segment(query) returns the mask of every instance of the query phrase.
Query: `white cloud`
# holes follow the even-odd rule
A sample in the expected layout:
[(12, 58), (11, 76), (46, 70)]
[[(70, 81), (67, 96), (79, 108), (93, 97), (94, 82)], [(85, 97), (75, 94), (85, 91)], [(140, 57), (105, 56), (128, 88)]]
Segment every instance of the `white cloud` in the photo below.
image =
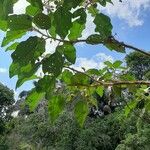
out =
[(30, 5), (29, 4), (26, 0), (20, 0), (15, 4), (13, 9), (15, 14), (20, 14), (25, 13), (26, 6)]
[(0, 68), (0, 73), (6, 73), (7, 71), (7, 69), (5, 68)]
[(105, 53), (99, 53), (93, 56), (93, 57), (88, 59), (88, 58), (81, 57), (77, 58), (76, 64), (72, 66), (75, 68), (76, 68), (76, 69), (81, 71), (82, 69), (82, 67), (86, 69), (86, 70), (88, 69), (95, 68), (100, 69), (104, 67), (105, 66), (104, 63), (105, 61), (109, 61), (113, 62), (114, 61), (112, 56), (104, 54)]
[(110, 4), (108, 4), (106, 8), (99, 8), (107, 12), (110, 16), (117, 17), (120, 19), (122, 19), (126, 21), (130, 27), (137, 26), (143, 25), (144, 21), (142, 17), (143, 13), (142, 14), (143, 10), (146, 10), (150, 8), (150, 0), (121, 0), (123, 1), (122, 3), (117, 0), (113, 0), (114, 5)]

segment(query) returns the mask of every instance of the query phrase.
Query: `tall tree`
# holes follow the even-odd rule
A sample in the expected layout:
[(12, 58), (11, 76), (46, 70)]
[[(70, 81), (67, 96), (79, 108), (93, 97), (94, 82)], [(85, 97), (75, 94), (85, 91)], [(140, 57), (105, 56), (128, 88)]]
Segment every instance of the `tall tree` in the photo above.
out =
[(0, 133), (4, 131), (5, 122), (9, 120), (10, 118), (10, 113), (11, 115), (10, 110), (11, 110), (10, 107), (14, 102), (14, 94), (12, 90), (11, 90), (7, 87), (0, 83), (0, 131), (1, 131)]
[(150, 57), (144, 55), (138, 52), (133, 52), (129, 54), (126, 57), (126, 61), (127, 65), (129, 68), (129, 73), (130, 73), (136, 77), (136, 79), (141, 80), (146, 79), (150, 80)]

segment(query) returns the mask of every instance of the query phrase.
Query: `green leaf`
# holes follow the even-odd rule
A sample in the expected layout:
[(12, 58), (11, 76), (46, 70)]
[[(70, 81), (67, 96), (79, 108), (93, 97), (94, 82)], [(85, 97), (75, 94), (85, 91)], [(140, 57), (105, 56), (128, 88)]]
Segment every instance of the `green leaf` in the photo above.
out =
[(125, 116), (127, 117), (132, 110), (136, 107), (137, 103), (136, 101), (132, 100), (132, 101), (127, 104), (129, 105), (126, 105), (125, 110)]
[(105, 61), (104, 64), (108, 66), (109, 68), (113, 68), (113, 64), (109, 61)]
[(37, 14), (42, 12), (41, 9), (40, 9), (37, 7), (35, 7), (31, 5), (30, 5), (26, 7), (26, 14), (31, 16), (35, 16)]
[(126, 81), (135, 81), (135, 77), (132, 75), (128, 74), (124, 74), (120, 76), (120, 79)]
[(37, 64), (29, 64), (26, 66), (18, 69), (17, 73), (18, 75), (18, 80), (16, 86), (16, 88), (20, 87), (24, 82), (35, 79), (39, 79), (38, 78), (35, 74), (39, 68), (40, 67), (40, 63), (35, 63)]
[(8, 28), (13, 31), (16, 30), (31, 30), (32, 28), (32, 18), (28, 15), (23, 14), (21, 15), (13, 15), (9, 16), (8, 21)]
[(16, 89), (21, 86), (24, 82), (31, 80), (37, 79), (39, 78), (35, 75), (34, 75), (30, 77), (24, 77), (24, 76), (19, 78), (16, 84)]
[(27, 0), (31, 5), (40, 9), (43, 10), (43, 5), (42, 0)]
[(44, 73), (49, 73), (55, 76), (55, 77), (59, 76), (62, 71), (63, 66), (64, 62), (64, 58), (62, 56), (59, 52), (55, 52), (55, 53), (46, 58), (42, 61), (42, 68)]
[(68, 70), (65, 70), (62, 74), (62, 78), (61, 76), (62, 81), (63, 81), (67, 84), (71, 84), (71, 79), (73, 75), (73, 73)]
[(46, 30), (50, 29), (51, 25), (51, 20), (49, 16), (42, 13), (38, 13), (38, 14), (34, 16), (33, 21), (34, 24), (38, 27), (42, 29), (46, 29)]
[(64, 0), (63, 7), (66, 7), (64, 8), (70, 10), (71, 8), (75, 8), (80, 5), (83, 1), (84, 0)]
[(53, 124), (60, 115), (63, 111), (65, 107), (65, 102), (64, 97), (63, 97), (59, 95), (57, 96), (53, 96), (49, 101), (48, 105), (48, 109), (50, 116), (51, 121)]
[(99, 71), (96, 69), (90, 69), (86, 71), (89, 75), (100, 75)]
[(20, 67), (21, 66), (17, 63), (14, 63), (14, 62), (10, 65), (9, 70), (9, 77), (11, 78), (19, 73)]
[(80, 85), (78, 86), (83, 85), (89, 85), (90, 82), (89, 79), (85, 74), (81, 73), (76, 73), (76, 74), (72, 76), (71, 81), (72, 85)]
[(91, 35), (87, 38), (86, 43), (89, 44), (95, 45), (96, 44), (101, 44), (104, 40), (102, 36), (97, 34), (92, 34), (94, 35)]
[(7, 21), (1, 20), (0, 21), (0, 28), (2, 31), (6, 31), (7, 29)]
[(125, 47), (123, 46), (115, 40), (111, 40), (111, 42), (107, 42), (104, 44), (108, 49), (117, 51), (118, 52), (125, 53)]
[(109, 3), (113, 4), (111, 0), (97, 0), (102, 6), (106, 7), (107, 2), (109, 2)]
[(112, 72), (107, 72), (101, 77), (105, 80), (111, 80), (113, 75)]
[(71, 12), (67, 10), (62, 7), (60, 7), (55, 11), (54, 16), (54, 23), (56, 27), (56, 32), (60, 37), (64, 39), (67, 35), (69, 30), (72, 26), (72, 16)]
[(150, 102), (148, 102), (145, 107), (146, 111), (150, 111)]
[(80, 101), (78, 101), (75, 106), (74, 111), (75, 117), (77, 120), (77, 121), (82, 128), (84, 124), (84, 123), (89, 112), (89, 109), (86, 101), (84, 100)]
[(72, 41), (77, 39), (81, 37), (82, 36), (82, 32), (85, 28), (85, 24), (81, 24), (77, 22), (79, 21), (74, 21), (73, 24), (72, 28), (70, 30), (70, 34), (68, 36), (69, 40), (73, 40)]
[(13, 4), (17, 1), (7, 0), (1, 0), (0, 3), (0, 20), (7, 20), (8, 16), (8, 15), (13, 13)]
[(114, 68), (119, 68), (123, 62), (118, 60), (114, 62), (113, 65)]
[(30, 62), (35, 63), (35, 62), (39, 57), (40, 56), (44, 53), (45, 49), (45, 40), (41, 38), (34, 36), (29, 38), (25, 41), (21, 42), (17, 47), (15, 51), (13, 52), (11, 56), (12, 56), (13, 62), (18, 63), (19, 63), (20, 66), (24, 66), (28, 64)]
[(55, 87), (56, 82), (56, 78), (53, 77), (48, 75), (46, 75), (41, 79), (39, 80), (36, 86), (38, 92), (46, 92), (46, 99), (49, 99), (52, 94), (53, 91)]
[(2, 42), (2, 45), (1, 46), (3, 47), (7, 45), (11, 42), (12, 42), (17, 39), (21, 38), (22, 36), (26, 34), (26, 31), (24, 30), (20, 30), (16, 31), (7, 31), (6, 36), (6, 38), (5, 36)]
[(115, 95), (115, 96), (120, 97), (121, 97), (121, 90), (122, 92), (121, 86), (113, 86), (113, 91)]
[(104, 87), (103, 86), (99, 86), (96, 90), (97, 94), (102, 97), (104, 93)]
[(95, 26), (96, 24), (96, 28), (95, 31), (100, 33), (101, 36), (105, 38), (109, 37), (110, 35), (111, 37), (112, 31), (112, 26), (111, 21), (109, 17), (101, 13), (99, 14), (97, 14), (94, 20)]
[(8, 47), (7, 47), (6, 51), (15, 50), (16, 48), (19, 44), (20, 43), (16, 42), (14, 43)]
[(71, 44), (67, 43), (62, 44), (64, 45), (58, 47), (57, 49), (58, 51), (63, 53), (67, 60), (73, 64), (75, 63), (76, 59), (76, 51), (75, 47)]
[[(80, 8), (76, 10), (73, 14), (73, 19), (74, 17), (79, 24), (85, 24), (86, 23), (86, 19), (87, 15), (84, 9), (85, 8)], [(77, 18), (78, 19), (76, 19), (76, 18)]]
[(56, 27), (54, 21), (54, 14), (52, 13), (50, 13), (49, 16), (51, 19), (51, 28), (49, 30), (50, 35), (54, 38), (56, 38)]
[(45, 93), (40, 93), (35, 90), (37, 89), (33, 89), (29, 94), (26, 99), (26, 104), (29, 105), (30, 110), (33, 111), (34, 111), (34, 110), (38, 105), (40, 101), (44, 98)]
[(94, 17), (95, 16), (99, 13), (99, 10), (95, 7), (92, 5), (91, 6), (87, 8), (89, 13)]

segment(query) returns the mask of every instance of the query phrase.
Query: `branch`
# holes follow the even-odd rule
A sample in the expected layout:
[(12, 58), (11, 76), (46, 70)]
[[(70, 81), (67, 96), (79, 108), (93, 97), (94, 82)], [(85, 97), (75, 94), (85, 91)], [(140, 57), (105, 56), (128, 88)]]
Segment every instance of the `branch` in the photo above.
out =
[(125, 42), (120, 42), (116, 40), (118, 43), (126, 48), (128, 48), (136, 51), (141, 53), (150, 57), (150, 52), (147, 52), (138, 48), (135, 47), (124, 43)]
[[(114, 41), (119, 44), (119, 45), (124, 47), (127, 48), (134, 50), (150, 57), (150, 52), (147, 52), (143, 50), (130, 45), (123, 43), (125, 42), (120, 42), (113, 37), (110, 37), (106, 40), (100, 41), (99, 44), (104, 44), (111, 43), (109, 44), (113, 43), (114, 45)], [(55, 38), (50, 36), (49, 34), (45, 34), (39, 30), (35, 28), (33, 28), (33, 30), (39, 33), (43, 36), (47, 38), (48, 38), (52, 39), (56, 41), (69, 43), (74, 44), (78, 43), (85, 42), (87, 43), (87, 39), (72, 40), (68, 40)]]
[[(149, 85), (150, 87), (150, 81), (117, 81), (117, 80), (109, 82), (101, 81), (95, 79), (86, 73), (84, 72), (82, 72), (70, 67), (64, 67), (78, 73), (81, 73), (85, 75), (89, 78), (96, 82), (97, 84), (90, 85), (92, 87), (96, 87), (101, 85), (105, 86), (109, 86), (122, 85)], [(89, 85), (84, 85), (80, 84), (80, 85), (79, 84), (76, 86), (89, 86)]]

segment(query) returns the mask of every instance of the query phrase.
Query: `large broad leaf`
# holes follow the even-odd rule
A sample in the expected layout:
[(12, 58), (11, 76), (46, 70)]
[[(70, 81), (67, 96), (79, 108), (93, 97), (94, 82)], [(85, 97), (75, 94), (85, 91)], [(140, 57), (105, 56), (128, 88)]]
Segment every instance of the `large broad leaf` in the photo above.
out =
[(35, 63), (37, 64), (29, 64), (25, 67), (21, 67), (23, 68), (17, 70), (18, 74), (17, 72), (18, 76), (18, 80), (16, 84), (16, 88), (20, 87), (24, 82), (35, 79), (39, 79), (38, 78), (35, 74), (39, 68), (40, 67), (40, 63)]
[(84, 123), (89, 112), (89, 109), (86, 101), (85, 100), (81, 100), (80, 102), (79, 100), (75, 106), (74, 113), (75, 113), (75, 117), (77, 120), (77, 121), (81, 127), (82, 127)]
[(130, 113), (136, 106), (137, 105), (137, 101), (133, 100), (129, 102), (127, 106), (126, 104), (125, 111), (125, 116), (127, 117)]
[(82, 8), (80, 8), (76, 10), (73, 14), (73, 18), (77, 19), (73, 22), (72, 28), (70, 29), (70, 33), (68, 37), (70, 40), (75, 40), (80, 37), (82, 36), (82, 32), (85, 28), (86, 18), (87, 16), (85, 10)]
[(5, 36), (2, 42), (2, 45), (0, 46), (5, 46), (9, 44), (9, 43), (14, 41), (15, 40), (20, 38), (27, 33), (26, 32), (25, 30), (18, 30), (16, 31), (7, 31), (6, 36), (6, 38)]
[(7, 20), (9, 14), (13, 13), (13, 4), (19, 0), (0, 0), (0, 20)]
[(125, 53), (125, 47), (123, 46), (119, 43), (117, 43), (119, 42), (115, 40), (111, 40), (109, 43), (109, 41), (104, 44), (108, 49), (117, 51), (118, 52)]
[(102, 97), (104, 93), (104, 87), (103, 86), (99, 86), (96, 90), (97, 94)]
[(72, 16), (71, 12), (70, 12), (62, 7), (61, 7), (57, 9), (54, 14), (54, 23), (56, 27), (56, 32), (60, 37), (64, 39), (67, 35), (69, 30), (72, 26)]
[(51, 13), (49, 15), (51, 19), (51, 28), (49, 30), (50, 35), (54, 38), (56, 38), (56, 28), (54, 20), (54, 15), (55, 14)]
[(28, 104), (31, 111), (32, 111), (37, 107), (39, 103), (44, 97), (45, 93), (41, 93), (36, 91), (36, 89), (33, 89), (29, 94), (26, 99), (26, 104)]
[(86, 71), (89, 75), (95, 75), (99, 76), (100, 74), (99, 70), (95, 69), (90, 69)]
[(89, 44), (96, 45), (97, 44), (101, 44), (104, 40), (102, 36), (98, 34), (94, 34), (92, 35), (91, 35), (87, 38), (86, 43)]
[(19, 44), (19, 42), (16, 42), (14, 43), (8, 47), (7, 47), (6, 51), (9, 51), (17, 49), (16, 48)]
[(104, 64), (108, 66), (109, 68), (113, 68), (113, 64), (109, 61), (105, 61)]
[[(95, 7), (93, 6), (95, 5), (91, 5), (91, 6), (87, 8), (89, 13), (94, 17), (99, 13), (99, 10)], [(96, 4), (96, 6), (97, 6), (97, 5)]]
[(5, 31), (7, 30), (7, 21), (3, 20), (0, 20), (0, 30)]
[(121, 97), (121, 93), (122, 91), (121, 86), (113, 86), (113, 91), (115, 96), (117, 97)]
[(49, 16), (42, 13), (38, 13), (38, 14), (34, 16), (33, 21), (36, 26), (42, 29), (46, 29), (46, 30), (50, 29), (51, 25), (51, 20)]
[(61, 46), (57, 47), (57, 51), (61, 52), (62, 53), (63, 53), (67, 60), (73, 64), (75, 63), (76, 59), (76, 51), (75, 47), (71, 44), (67, 43), (65, 43)]
[(59, 95), (57, 96), (53, 96), (49, 101), (48, 105), (48, 109), (50, 116), (51, 122), (54, 123), (59, 116), (63, 111), (65, 107), (65, 102), (64, 97), (63, 97)]
[(81, 4), (84, 0), (64, 0), (63, 8), (64, 7), (66, 8), (64, 9), (69, 9), (70, 11), (71, 8), (75, 8)]
[(94, 20), (95, 26), (96, 24), (96, 28), (95, 31), (100, 33), (101, 36), (105, 38), (109, 37), (110, 35), (111, 37), (112, 31), (112, 26), (111, 21), (109, 17), (101, 13), (99, 14), (97, 14)]
[(18, 80), (16, 84), (16, 89), (22, 85), (24, 84), (22, 83), (32, 80), (37, 79), (39, 78), (35, 75), (30, 76), (32, 77), (26, 77), (22, 76), (24, 77), (21, 76)]
[(76, 10), (73, 14), (73, 18), (76, 18), (76, 21), (80, 24), (85, 24), (86, 23), (86, 19), (87, 15), (84, 9), (85, 8), (80, 8)]
[(31, 5), (30, 5), (26, 7), (26, 14), (31, 16), (35, 16), (37, 14), (42, 12), (42, 10), (37, 7), (35, 7)]
[(113, 63), (113, 67), (116, 68), (116, 69), (120, 67), (123, 62), (118, 60)]
[(8, 21), (8, 28), (13, 31), (16, 30), (31, 30), (32, 26), (32, 18), (28, 15), (23, 14), (21, 15), (13, 15), (9, 16)]
[(43, 10), (43, 5), (42, 0), (27, 0), (31, 5), (40, 9)]
[(55, 87), (56, 82), (56, 78), (53, 77), (48, 75), (45, 75), (43, 78), (38, 81), (36, 86), (37, 90), (37, 91), (42, 92), (46, 92), (46, 99), (49, 99), (50, 95), (51, 97), (52, 92)]
[(63, 82), (65, 82), (67, 84), (71, 84), (71, 79), (73, 75), (73, 73), (68, 70), (65, 70), (62, 74), (61, 78)]
[(74, 21), (73, 24), (72, 28), (70, 30), (70, 34), (68, 36), (69, 40), (73, 40), (72, 41), (77, 39), (81, 37), (82, 36), (82, 32), (85, 28), (85, 24), (81, 24), (77, 21)]
[(63, 66), (64, 62), (64, 58), (62, 56), (59, 52), (55, 52), (55, 53), (44, 59), (42, 63), (42, 68), (44, 73), (49, 73), (55, 76), (56, 78), (59, 74), (60, 76), (60, 74), (62, 71)]
[(14, 63), (18, 63), (20, 66), (24, 66), (28, 64), (29, 63), (35, 63), (35, 62), (39, 57), (40, 56), (44, 53), (45, 49), (45, 40), (44, 40), (41, 38), (34, 36), (35, 37), (31, 37), (25, 41), (21, 42), (17, 47), (16, 49), (12, 54), (12, 58)]
[(88, 77), (84, 74), (82, 73), (76, 73), (76, 74), (72, 76), (71, 81), (72, 85), (80, 85), (78, 86), (83, 85), (89, 85), (90, 81)]
[(98, 0), (98, 1), (101, 5), (105, 7), (107, 2), (108, 2), (112, 4), (113, 4), (111, 0)]

